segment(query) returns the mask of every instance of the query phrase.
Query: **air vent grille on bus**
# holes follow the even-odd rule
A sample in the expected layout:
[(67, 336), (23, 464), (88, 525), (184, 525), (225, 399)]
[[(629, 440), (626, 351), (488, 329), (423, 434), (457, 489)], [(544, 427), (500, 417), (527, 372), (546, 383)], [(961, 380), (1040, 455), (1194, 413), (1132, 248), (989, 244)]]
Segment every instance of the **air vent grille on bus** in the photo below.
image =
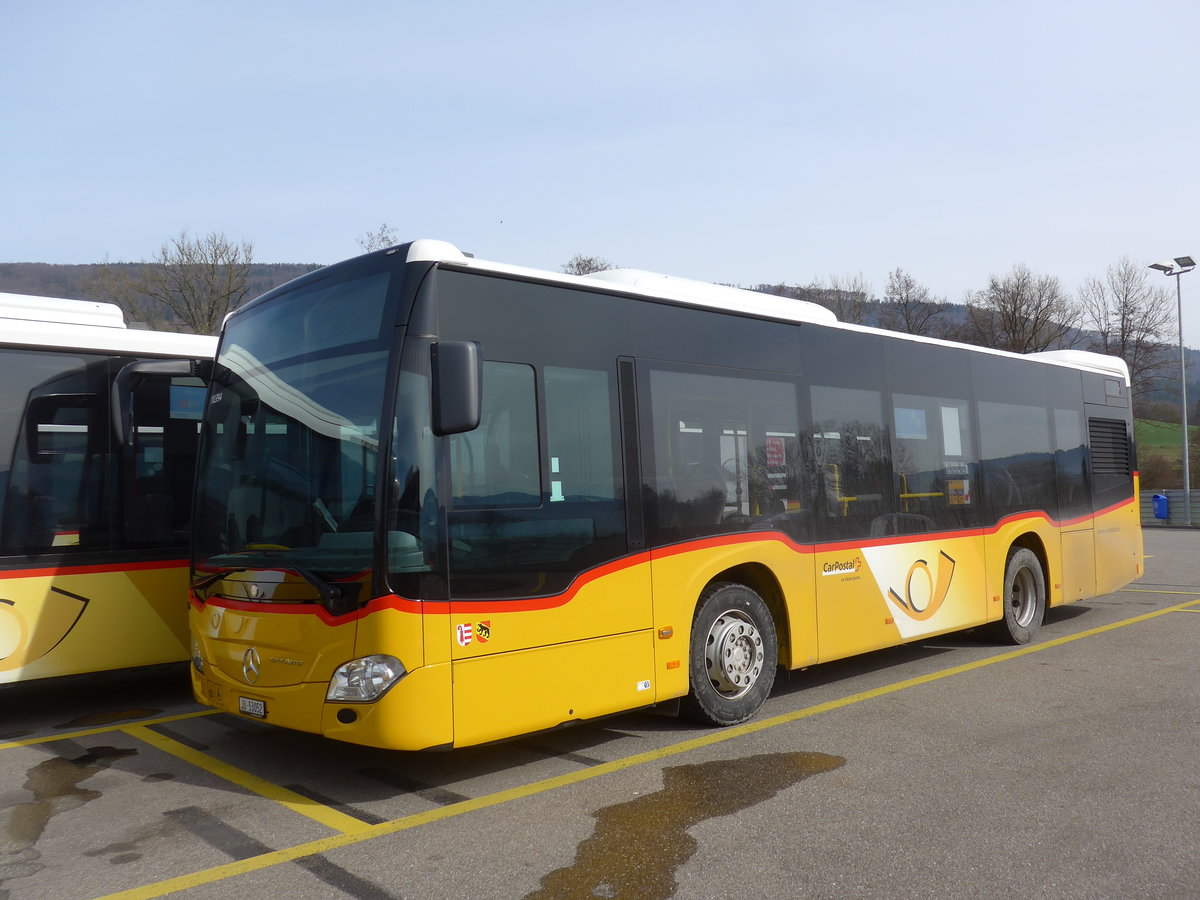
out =
[(1088, 423), (1091, 450), (1092, 470), (1095, 474), (1117, 475), (1128, 475), (1131, 471), (1131, 456), (1126, 424), (1124, 421), (1098, 418), (1089, 418)]

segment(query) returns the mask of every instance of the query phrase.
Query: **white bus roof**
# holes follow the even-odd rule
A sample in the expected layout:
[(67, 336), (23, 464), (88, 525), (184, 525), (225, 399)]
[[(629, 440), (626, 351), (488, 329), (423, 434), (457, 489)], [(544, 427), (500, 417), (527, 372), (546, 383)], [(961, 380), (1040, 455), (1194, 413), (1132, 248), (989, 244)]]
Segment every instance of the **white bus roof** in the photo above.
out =
[(0, 292), (0, 318), (121, 328), (126, 327), (122, 311), (117, 305), (108, 303)]
[(451, 243), (437, 240), (415, 240), (409, 247), (407, 261), (443, 262), (474, 269), (578, 285), (581, 281), (606, 283), (626, 292), (695, 306), (719, 309), (760, 318), (838, 326), (842, 329), (886, 334), (892, 337), (917, 342), (964, 348), (979, 352), (1021, 359), (1035, 359), (1046, 363), (1094, 372), (1120, 378), (1127, 386), (1130, 382), (1128, 366), (1122, 358), (1078, 350), (1057, 350), (1021, 354), (888, 330), (839, 322), (831, 310), (811, 302), (634, 269), (617, 269), (576, 276), (475, 259), (466, 255)]
[(1047, 362), (1097, 372), (1122, 378), (1127, 385), (1131, 381), (1127, 363), (1123, 358), (1088, 351), (1076, 350), (1054, 350), (1025, 354), (1025, 358), (1035, 358)]
[(114, 304), (0, 292), (0, 346), (38, 347), (141, 356), (211, 358), (215, 356), (217, 339), (211, 336), (142, 330), (127, 328), (121, 309)]

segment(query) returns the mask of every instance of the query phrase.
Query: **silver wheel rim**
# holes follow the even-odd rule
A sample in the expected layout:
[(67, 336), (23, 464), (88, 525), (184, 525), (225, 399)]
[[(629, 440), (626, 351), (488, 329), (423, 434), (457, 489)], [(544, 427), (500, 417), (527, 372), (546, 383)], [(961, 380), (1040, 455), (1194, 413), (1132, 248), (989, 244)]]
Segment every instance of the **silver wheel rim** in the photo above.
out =
[(708, 676), (714, 688), (724, 699), (739, 699), (752, 689), (762, 671), (765, 658), (762, 636), (751, 618), (745, 613), (738, 610), (728, 610), (717, 617), (709, 631), (705, 647), (705, 658)]
[(1023, 628), (1028, 627), (1032, 624), (1038, 607), (1038, 594), (1036, 581), (1032, 571), (1028, 568), (1021, 568), (1015, 574), (1011, 588), (1011, 604), (1013, 615), (1017, 625)]

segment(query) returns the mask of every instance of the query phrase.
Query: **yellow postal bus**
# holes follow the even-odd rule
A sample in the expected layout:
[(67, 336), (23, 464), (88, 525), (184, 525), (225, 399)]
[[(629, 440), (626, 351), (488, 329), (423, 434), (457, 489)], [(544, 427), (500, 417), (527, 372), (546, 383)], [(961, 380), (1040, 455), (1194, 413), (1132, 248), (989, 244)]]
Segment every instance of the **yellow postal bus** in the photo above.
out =
[(361, 744), (406, 749), (466, 746), (677, 699), (688, 716), (721, 726), (745, 721), (768, 697), (778, 665), (793, 669), (989, 623), (1006, 641), (1033, 640), (1047, 608), (1108, 592), (1140, 575), (1142, 562), (1128, 373), (1121, 360), (1072, 350), (1021, 356), (838, 323), (830, 312), (812, 304), (625, 269), (578, 278), (476, 260), (439, 241), (417, 241), (313, 272), (244, 306), (226, 321), (206, 411), (198, 478), (192, 590), (193, 688), (200, 701), (232, 713)]
[(0, 683), (187, 660), (187, 562), (193, 472), (205, 387), (194, 373), (216, 353), (216, 338), (126, 328), (120, 308), (110, 304), (0, 293)]

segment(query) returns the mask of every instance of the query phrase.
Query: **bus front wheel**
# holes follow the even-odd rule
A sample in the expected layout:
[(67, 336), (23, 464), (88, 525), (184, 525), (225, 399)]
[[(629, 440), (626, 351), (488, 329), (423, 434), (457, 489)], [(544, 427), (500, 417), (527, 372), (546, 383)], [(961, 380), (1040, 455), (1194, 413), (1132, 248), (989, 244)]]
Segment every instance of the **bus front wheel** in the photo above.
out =
[(735, 583), (713, 583), (702, 593), (693, 621), (689, 652), (690, 691), (680, 710), (689, 719), (706, 724), (729, 726), (748, 720), (764, 703), (773, 685), (777, 661), (776, 629), (767, 605), (757, 593), (744, 585)]
[(1026, 644), (1032, 640), (1040, 628), (1046, 606), (1046, 591), (1044, 574), (1038, 557), (1028, 548), (1015, 548), (1009, 555), (1005, 570), (1003, 596), (1004, 616), (996, 625), (996, 634), (1002, 639), (1015, 644)]

